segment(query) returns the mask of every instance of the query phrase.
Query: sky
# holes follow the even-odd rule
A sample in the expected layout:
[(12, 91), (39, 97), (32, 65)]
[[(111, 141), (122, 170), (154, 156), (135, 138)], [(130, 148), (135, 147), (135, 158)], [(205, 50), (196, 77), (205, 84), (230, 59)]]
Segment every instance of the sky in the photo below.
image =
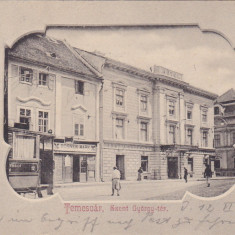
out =
[(215, 33), (211, 32), (203, 33), (199, 27), (194, 26), (190, 27), (168, 27), (164, 28), (160, 27), (148, 28), (141, 27), (137, 28), (123, 28), (91, 29), (52, 28), (47, 31), (47, 35), (59, 39), (65, 40), (73, 46), (92, 52), (99, 52), (110, 58), (120, 61), (145, 70), (150, 71), (151, 66), (156, 65), (164, 67), (183, 74), (183, 80), (193, 85), (198, 87), (220, 95), (231, 88), (235, 88), (235, 84), (231, 83), (235, 76), (235, 52), (227, 40)]
[[(184, 80), (197, 87), (202, 88), (220, 95), (234, 86), (234, 51), (230, 44), (222, 37), (214, 33), (202, 33), (206, 28), (215, 32), (218, 31), (225, 35), (232, 43), (234, 48), (235, 42), (235, 2), (213, 1), (194, 1), (188, 2), (184, 1), (136, 2), (97, 2), (93, 1), (87, 2), (65, 2), (29, 2), (25, 1), (13, 2), (0, 2), (0, 43), (10, 46), (25, 34), (32, 32), (44, 32), (56, 38), (65, 39), (72, 45), (88, 51), (99, 51), (109, 57), (149, 71), (150, 67), (155, 64), (180, 72), (184, 75)], [(119, 29), (99, 30), (61, 30), (46, 30), (49, 25), (120, 25), (149, 24), (153, 25), (186, 24), (198, 24), (200, 27), (155, 28), (149, 29), (139, 28), (124, 30)]]

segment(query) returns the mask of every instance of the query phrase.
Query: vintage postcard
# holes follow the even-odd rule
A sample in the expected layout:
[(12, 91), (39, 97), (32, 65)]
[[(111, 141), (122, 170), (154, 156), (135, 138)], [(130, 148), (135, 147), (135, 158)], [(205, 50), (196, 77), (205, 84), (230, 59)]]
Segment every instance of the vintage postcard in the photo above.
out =
[(235, 60), (234, 47), (235, 39), (234, 22), (235, 3), (231, 2), (105, 2), (91, 1), (85, 2), (65, 1), (51, 2), (39, 1), (31, 2), (0, 2), (0, 49), (1, 53), (0, 60), (0, 114), (1, 154), (0, 228), (1, 234), (180, 234), (233, 234), (235, 223), (235, 94), (234, 77)]

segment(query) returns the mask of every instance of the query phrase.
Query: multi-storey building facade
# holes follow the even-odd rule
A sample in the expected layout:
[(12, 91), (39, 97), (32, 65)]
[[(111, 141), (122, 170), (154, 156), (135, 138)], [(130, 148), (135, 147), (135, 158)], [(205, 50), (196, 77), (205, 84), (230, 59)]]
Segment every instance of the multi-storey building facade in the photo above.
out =
[[(103, 107), (101, 115), (103, 122), (100, 126), (102, 130), (102, 137), (100, 141), (102, 151), (101, 156), (103, 164), (101, 173), (104, 180), (106, 180), (110, 177), (112, 166), (116, 164), (119, 168), (123, 179), (136, 179), (138, 167), (143, 166), (145, 177), (155, 179), (178, 178), (182, 177), (183, 167), (187, 167), (192, 177), (203, 177), (204, 168), (206, 163), (210, 164), (213, 172), (214, 166), (215, 152), (213, 148), (213, 129), (214, 125), (213, 112), (213, 102), (217, 96), (216, 95), (192, 86), (182, 80), (183, 75), (165, 68), (157, 66), (152, 67), (152, 72), (145, 71), (110, 59), (80, 50), (76, 49), (78, 53), (92, 64), (93, 66), (102, 71), (104, 82), (102, 93)], [(97, 62), (98, 57), (104, 60)]]
[(216, 99), (214, 107), (215, 130), (214, 139), (214, 146), (216, 150), (216, 160), (215, 164), (216, 170), (216, 174), (222, 176), (235, 176), (235, 150), (234, 146), (235, 142), (235, 93), (234, 89), (230, 89), (222, 95)]
[[(136, 180), (138, 168), (142, 165), (144, 178), (153, 179), (181, 178), (183, 173), (183, 167), (187, 167), (192, 177), (203, 177), (204, 166), (207, 162), (214, 170), (213, 128), (214, 124), (213, 111), (213, 102), (217, 95), (194, 87), (183, 81), (183, 75), (159, 66), (153, 66), (149, 72), (99, 55), (71, 47), (68, 43), (57, 40), (38, 34), (25, 37), (17, 42), (8, 54), (8, 105), (9, 143), (14, 147), (10, 157), (15, 158), (42, 158), (42, 173), (41, 182), (46, 183), (54, 167), (53, 178), (55, 183), (100, 180), (106, 181), (110, 179), (113, 166), (117, 165), (121, 173), (121, 179)], [(26, 149), (31, 149), (26, 154)]]
[(19, 41), (9, 50), (8, 57), (8, 141), (12, 146), (12, 150), (9, 157), (15, 159), (32, 159), (36, 158), (41, 159), (41, 183), (51, 183), (53, 178), (55, 183), (95, 180), (95, 171), (99, 168), (96, 161), (98, 137), (98, 121), (97, 116), (98, 108), (99, 86), (100, 80), (98, 72), (94, 71), (87, 63), (76, 56), (70, 46), (64, 42), (46, 37), (40, 34), (36, 34), (27, 36)]

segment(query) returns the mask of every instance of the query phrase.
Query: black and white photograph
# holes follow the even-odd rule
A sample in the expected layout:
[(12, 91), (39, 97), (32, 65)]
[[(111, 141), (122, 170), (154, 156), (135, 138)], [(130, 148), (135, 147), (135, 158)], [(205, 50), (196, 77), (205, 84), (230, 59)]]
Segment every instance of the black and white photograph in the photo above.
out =
[[(30, 12), (29, 6), (23, 1), (17, 6), (24, 10), (9, 21), (9, 28), (4, 24), (0, 33), (8, 32), (1, 40), (1, 105), (2, 164), (3, 188), (7, 188), (7, 195), (0, 196), (1, 204), (9, 194), (9, 205), (16, 205), (12, 214), (3, 206), (0, 224), (5, 232), (9, 224), (18, 226), (20, 234), (127, 234), (154, 234), (157, 230), (162, 234), (183, 234), (187, 231), (193, 234), (214, 234), (218, 228), (218, 234), (232, 234), (235, 225), (233, 205), (235, 174), (235, 45), (234, 17), (235, 5), (231, 2), (210, 2), (204, 5), (204, 1), (191, 3), (181, 2), (147, 2), (144, 8), (143, 2), (116, 5), (117, 9), (103, 3), (65, 3), (49, 4), (47, 13), (41, 13), (47, 8), (46, 3), (37, 2)], [(135, 22), (130, 19), (141, 10), (141, 5), (147, 14), (135, 15)], [(18, 11), (9, 4), (9, 16)], [(36, 5), (40, 9), (35, 18), (31, 16), (36, 10)], [(20, 29), (14, 30), (17, 17)], [(33, 232), (28, 228), (34, 224)], [(15, 234), (12, 227), (9, 234)], [(66, 10), (63, 17), (63, 5)], [(105, 13), (101, 21), (101, 12)], [(42, 15), (42, 21), (36, 22)], [(100, 12), (94, 10), (93, 4)], [(110, 15), (115, 12), (114, 19)]]

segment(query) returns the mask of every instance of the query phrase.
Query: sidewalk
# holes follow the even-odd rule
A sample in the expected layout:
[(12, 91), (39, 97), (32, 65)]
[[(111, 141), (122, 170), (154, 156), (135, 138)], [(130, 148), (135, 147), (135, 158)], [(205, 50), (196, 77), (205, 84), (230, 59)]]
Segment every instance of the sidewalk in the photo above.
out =
[[(98, 186), (107, 185), (111, 184), (111, 181), (107, 181), (103, 182), (82, 182), (84, 183), (79, 182), (65, 183), (60, 184), (56, 184), (55, 183), (54, 188), (62, 188), (71, 187), (69, 188), (75, 187), (79, 187)], [(174, 182), (184, 181), (183, 177), (182, 179), (173, 179), (155, 180), (144, 180), (140, 181), (132, 180), (121, 180), (121, 184), (144, 184), (155, 183)], [(229, 180), (234, 179), (235, 181), (235, 177), (214, 177), (216, 178), (211, 178), (211, 180)], [(189, 178), (188, 181), (205, 181), (205, 178)], [(49, 185), (41, 185), (41, 187), (46, 187)]]

